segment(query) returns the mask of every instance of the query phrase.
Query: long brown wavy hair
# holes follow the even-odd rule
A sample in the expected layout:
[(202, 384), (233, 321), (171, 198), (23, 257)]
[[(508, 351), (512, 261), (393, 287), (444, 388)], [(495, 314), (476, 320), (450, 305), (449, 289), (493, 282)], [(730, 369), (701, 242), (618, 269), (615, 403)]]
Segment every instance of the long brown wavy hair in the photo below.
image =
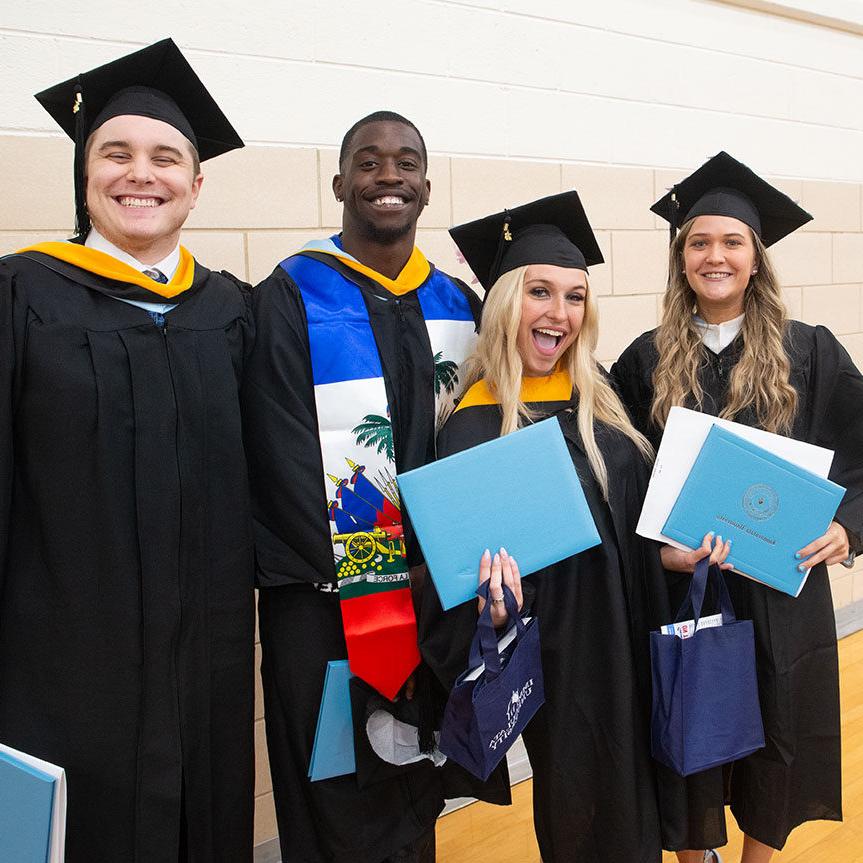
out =
[[(525, 275), (527, 266), (510, 271), (501, 276), (487, 295), (483, 308), (481, 328), (475, 350), (461, 367), (465, 390), (483, 378), (500, 403), (502, 412), (501, 437), (516, 430), (522, 422), (533, 419), (531, 413), (520, 400), (523, 366), (516, 344), (518, 329), (521, 317)], [(598, 307), (589, 286), (586, 291), (584, 317), (578, 336), (559, 361), (558, 367), (567, 371), (579, 396), (577, 420), (579, 431), (592, 472), (606, 499), (608, 492), (608, 474), (604, 459), (595, 439), (594, 419), (618, 430), (631, 439), (647, 461), (653, 460), (652, 446), (632, 425), (620, 400), (605, 378), (594, 356), (598, 335)]]
[[(770, 432), (789, 433), (797, 407), (797, 393), (789, 382), (790, 363), (783, 344), (787, 323), (786, 311), (777, 279), (764, 245), (756, 234), (750, 230), (755, 248), (755, 272), (744, 293), (743, 352), (731, 375), (727, 400), (719, 416), (732, 420), (746, 408), (752, 407), (760, 427)], [(683, 225), (670, 248), (668, 283), (663, 305), (662, 321), (654, 339), (660, 360), (653, 374), (654, 395), (650, 418), (659, 428), (663, 428), (671, 407), (686, 404), (691, 400), (699, 410), (702, 406), (704, 395), (698, 379), (699, 368), (708, 360), (700, 332), (693, 320), (693, 312), (697, 306), (697, 298), (684, 273), (684, 251), (686, 242), (695, 220), (691, 219)]]

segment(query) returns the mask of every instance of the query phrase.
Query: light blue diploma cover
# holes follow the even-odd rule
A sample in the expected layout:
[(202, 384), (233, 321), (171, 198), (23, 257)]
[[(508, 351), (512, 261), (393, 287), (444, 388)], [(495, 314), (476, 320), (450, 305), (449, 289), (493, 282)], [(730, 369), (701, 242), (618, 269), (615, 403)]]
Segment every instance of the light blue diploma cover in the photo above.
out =
[(699, 546), (709, 530), (733, 540), (729, 561), (739, 571), (791, 596), (798, 595), (807, 576), (797, 569), (800, 562), (793, 556), (797, 550), (825, 533), (844, 495), (844, 488), (793, 464), (714, 424), (711, 429), (663, 528), (663, 534), (692, 548)]
[(327, 668), (309, 770), (310, 781), (317, 781), (355, 772), (354, 738), (349, 683), (351, 676), (348, 660), (329, 661)]
[(48, 858), (51, 828), (54, 787), (54, 778), (20, 761), (7, 753), (0, 752), (0, 860), (18, 863), (45, 863)]
[(476, 597), (480, 558), (487, 547), (493, 553), (502, 546), (515, 557), (522, 575), (527, 575), (601, 542), (557, 418), (551, 418), (398, 476), (398, 484), (444, 610)]

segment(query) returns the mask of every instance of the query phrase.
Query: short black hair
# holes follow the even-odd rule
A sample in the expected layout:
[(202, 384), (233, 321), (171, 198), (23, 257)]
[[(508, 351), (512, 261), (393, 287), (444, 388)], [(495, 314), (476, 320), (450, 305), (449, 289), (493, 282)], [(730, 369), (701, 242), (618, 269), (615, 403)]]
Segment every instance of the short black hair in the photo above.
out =
[(339, 154), (339, 167), (340, 171), (346, 158), (353, 139), (357, 131), (368, 124), (379, 122), (393, 122), (400, 123), (409, 127), (415, 131), (420, 141), (421, 156), (425, 167), (428, 168), (428, 160), (426, 144), (421, 133), (414, 123), (398, 113), (387, 110), (378, 110), (355, 122), (346, 133), (342, 141)]

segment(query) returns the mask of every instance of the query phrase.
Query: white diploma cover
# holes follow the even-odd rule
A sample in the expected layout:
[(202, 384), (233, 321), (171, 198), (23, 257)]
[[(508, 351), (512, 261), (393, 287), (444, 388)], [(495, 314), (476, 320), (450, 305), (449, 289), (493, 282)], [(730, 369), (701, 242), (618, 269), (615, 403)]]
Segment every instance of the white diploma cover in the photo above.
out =
[(681, 549), (688, 550), (686, 546), (664, 535), (662, 530), (711, 428), (715, 424), (786, 460), (823, 478), (827, 478), (832, 463), (834, 452), (828, 449), (681, 407), (672, 407), (669, 414), (656, 458), (636, 531), (640, 536), (660, 541)]

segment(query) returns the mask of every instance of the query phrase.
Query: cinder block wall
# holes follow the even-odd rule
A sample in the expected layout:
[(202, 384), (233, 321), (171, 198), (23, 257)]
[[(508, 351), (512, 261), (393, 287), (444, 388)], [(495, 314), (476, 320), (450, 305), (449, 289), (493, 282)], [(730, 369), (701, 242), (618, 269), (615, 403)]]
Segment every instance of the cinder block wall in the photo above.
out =
[[(634, 336), (656, 324), (665, 276), (666, 232), (647, 207), (673, 181), (722, 148), (761, 171), (798, 179), (778, 183), (817, 217), (811, 225), (774, 247), (791, 316), (831, 327), (863, 367), (863, 226), (861, 220), (863, 129), (863, 15), (841, 0), (762, 2), (758, 0), (605, 0), (601, 3), (573, 3), (569, 0), (334, 0), (188, 1), (172, 9), (170, 24), (130, 0), (90, 0), (86, 13), (53, 0), (5, 4), (0, 40), (0, 253), (68, 234), (71, 224), (71, 147), (29, 94), (167, 35), (173, 36), (250, 147), (207, 164), (201, 202), (188, 224), (183, 242), (205, 263), (256, 282), (305, 241), (337, 230), (341, 215), (330, 191), (336, 145), (350, 122), (379, 107), (401, 111), (420, 126), (435, 156), (431, 157), (432, 201), (422, 219), (419, 244), (440, 267), (471, 281), (445, 231), (450, 225), (546, 194), (577, 187), (598, 233), (608, 263), (590, 275), (601, 309), (600, 359), (609, 364)], [(260, 844), (276, 834), (258, 691), (258, 802), (256, 836)], [(837, 566), (831, 576), (837, 611), (863, 614), (863, 565), (851, 573)]]
[[(599, 358), (609, 365), (635, 336), (657, 324), (665, 276), (668, 233), (648, 208), (685, 171), (492, 159), (430, 156), (431, 204), (422, 216), (418, 242), (430, 259), (443, 269), (472, 283), (472, 274), (460, 260), (445, 228), (505, 206), (573, 188), (578, 189), (599, 238), (607, 263), (592, 271), (589, 282), (599, 296), (600, 324)], [(335, 149), (258, 147), (229, 155), (204, 166), (206, 177), (200, 203), (184, 232), (184, 244), (211, 269), (227, 269), (253, 283), (265, 277), (279, 261), (310, 239), (337, 231), (342, 217), (329, 187), (337, 164)], [(773, 250), (791, 317), (829, 326), (863, 369), (863, 184), (799, 180), (775, 182), (816, 217), (811, 225), (777, 244)], [(71, 146), (60, 139), (0, 137), (0, 181), (8, 204), (0, 212), (0, 254), (39, 240), (68, 236), (72, 209), (70, 182)], [(259, 686), (256, 711), (257, 783), (256, 842), (263, 842), (276, 834), (270, 777), (266, 757), (263, 710)], [(850, 571), (835, 566), (830, 576), (837, 611), (863, 600), (863, 565)]]

